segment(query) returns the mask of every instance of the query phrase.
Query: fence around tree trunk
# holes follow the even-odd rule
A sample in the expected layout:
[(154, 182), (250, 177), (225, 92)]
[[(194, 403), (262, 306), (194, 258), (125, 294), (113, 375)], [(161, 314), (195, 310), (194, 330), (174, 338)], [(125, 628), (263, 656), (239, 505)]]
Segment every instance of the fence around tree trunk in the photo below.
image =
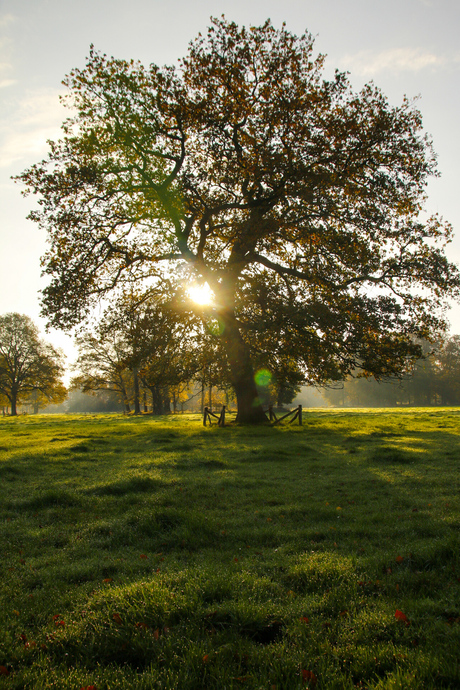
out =
[[(298, 425), (302, 425), (302, 405), (298, 405), (297, 407), (278, 418), (273, 410), (273, 406), (269, 406), (267, 411), (269, 416), (269, 421), (273, 423), (274, 426), (278, 424), (289, 417), (293, 417), (288, 421), (291, 423), (298, 419)], [(203, 421), (203, 425), (206, 426), (207, 422), (212, 426), (212, 416), (217, 420), (217, 426), (225, 426), (225, 416), (226, 406), (223, 404), (220, 415), (211, 412), (207, 406), (204, 408)]]

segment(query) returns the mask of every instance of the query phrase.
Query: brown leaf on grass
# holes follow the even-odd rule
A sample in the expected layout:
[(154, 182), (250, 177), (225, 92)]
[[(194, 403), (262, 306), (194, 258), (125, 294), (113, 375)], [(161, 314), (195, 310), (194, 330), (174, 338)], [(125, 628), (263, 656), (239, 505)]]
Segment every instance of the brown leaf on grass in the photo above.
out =
[(404, 561), (404, 557), (403, 557), (399, 555), (399, 556), (396, 557), (396, 562), (400, 563)]
[(153, 631), (153, 635), (156, 641), (157, 640), (158, 642), (160, 634), (160, 633), (158, 628)]
[(309, 623), (309, 618), (305, 616), (301, 616), (303, 617), (300, 617), (300, 621), (307, 624)]
[(122, 620), (121, 616), (117, 613), (114, 613), (112, 616), (112, 618), (116, 623), (121, 624), (122, 624)]
[(209, 663), (208, 662), (209, 658), (209, 654), (205, 654), (202, 658), (202, 660), (203, 664)]
[(106, 583), (109, 583), (113, 581), (113, 578), (106, 578), (102, 580), (104, 581), (102, 582)]
[(410, 623), (409, 620), (405, 614), (400, 610), (397, 609), (395, 613), (395, 617), (398, 621), (403, 622), (407, 625), (411, 624)]
[(317, 683), (317, 678), (313, 672), (308, 670), (303, 669), (302, 672), (302, 677), (303, 683), (308, 683), (309, 687), (315, 687)]
[(145, 554), (141, 554), (140, 557), (142, 559), (146, 559), (149, 557)]
[(8, 676), (10, 672), (9, 671), (5, 666), (1, 665), (0, 668), (0, 675)]
[(144, 622), (137, 622), (135, 625), (136, 627), (144, 629), (148, 629), (150, 627)]

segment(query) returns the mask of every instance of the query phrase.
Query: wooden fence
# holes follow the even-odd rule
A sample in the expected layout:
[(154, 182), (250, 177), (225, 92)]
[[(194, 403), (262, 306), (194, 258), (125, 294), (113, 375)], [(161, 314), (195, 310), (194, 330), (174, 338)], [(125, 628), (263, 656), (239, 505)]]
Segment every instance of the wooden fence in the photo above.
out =
[[(293, 415), (289, 422), (292, 423), (297, 419), (299, 425), (302, 425), (302, 405), (298, 405), (295, 409), (278, 418), (273, 410), (273, 406), (269, 406), (267, 411), (269, 416), (269, 421), (275, 425)], [(210, 411), (208, 407), (204, 407), (203, 424), (205, 427), (208, 421), (211, 426), (212, 424), (212, 416), (217, 420), (217, 426), (225, 426), (225, 416), (226, 406), (223, 404), (221, 414), (217, 415)]]
[(209, 419), (209, 424), (212, 425), (212, 421), (211, 417), (217, 418), (217, 426), (225, 426), (225, 410), (227, 406), (223, 405), (221, 413), (219, 416), (210, 411), (208, 407), (204, 408), (203, 424), (205, 427), (207, 422)]
[(293, 415), (289, 422), (289, 423), (293, 423), (297, 419), (299, 425), (302, 425), (302, 405), (298, 405), (297, 407), (282, 416), (278, 418), (273, 410), (273, 406), (269, 406), (268, 410), (269, 420), (275, 425), (286, 419), (290, 416)]

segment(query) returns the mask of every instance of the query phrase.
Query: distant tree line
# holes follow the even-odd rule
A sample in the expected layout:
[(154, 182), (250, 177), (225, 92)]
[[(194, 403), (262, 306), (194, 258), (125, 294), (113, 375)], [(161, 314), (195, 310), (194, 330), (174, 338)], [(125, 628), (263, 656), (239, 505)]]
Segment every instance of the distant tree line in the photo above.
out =
[(398, 381), (379, 382), (363, 378), (348, 378), (342, 385), (322, 390), (323, 395), (333, 406), (356, 407), (387, 407), (400, 405), (415, 406), (430, 406), (434, 405), (453, 406), (460, 404), (460, 335), (453, 335), (435, 348), (423, 343), (424, 358), (418, 360), (411, 371)]

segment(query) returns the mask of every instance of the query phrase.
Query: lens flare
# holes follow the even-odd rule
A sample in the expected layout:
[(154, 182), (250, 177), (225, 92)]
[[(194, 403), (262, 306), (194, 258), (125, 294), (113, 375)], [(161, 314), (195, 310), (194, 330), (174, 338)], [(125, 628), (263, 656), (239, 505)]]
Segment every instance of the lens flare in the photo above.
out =
[(263, 368), (256, 372), (255, 377), (254, 376), (256, 385), (263, 387), (267, 386), (271, 383), (272, 375), (267, 369)]

